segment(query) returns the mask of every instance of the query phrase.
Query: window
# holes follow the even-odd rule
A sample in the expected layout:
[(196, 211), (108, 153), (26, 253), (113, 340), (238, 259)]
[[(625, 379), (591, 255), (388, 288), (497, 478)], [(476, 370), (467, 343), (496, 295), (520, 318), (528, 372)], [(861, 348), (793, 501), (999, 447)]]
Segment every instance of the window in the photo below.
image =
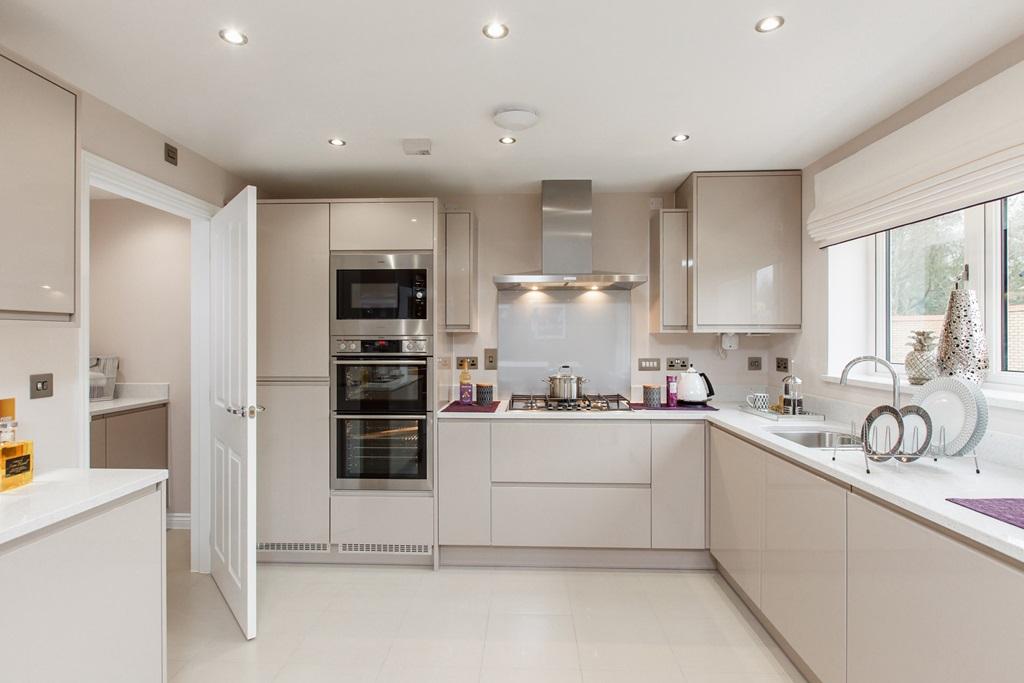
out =
[(1024, 373), (1024, 193), (1004, 199), (1001, 203), (1002, 225), (1001, 263), (1002, 297), (1002, 371), (1007, 372)]
[[(900, 369), (911, 346), (911, 332), (925, 329), (940, 334), (951, 289), (965, 270), (969, 275), (966, 285), (977, 293), (989, 343), (990, 369), (988, 384), (1024, 386), (1024, 192), (996, 201), (922, 221), (852, 243), (845, 256), (835, 247), (838, 264), (830, 263), (830, 274), (836, 265), (851, 288), (859, 278), (851, 277), (866, 250), (868, 262), (874, 264), (873, 293), (861, 318), (848, 295), (838, 292), (830, 293), (830, 306), (835, 306), (836, 330), (847, 339), (836, 338), (830, 322), (830, 344), (842, 349), (837, 355), (850, 356), (853, 345), (863, 349), (865, 342), (856, 340), (855, 327), (873, 329), (874, 349), (863, 350), (887, 359)], [(842, 321), (851, 315), (858, 320)], [(860, 241), (867, 246), (854, 248)], [(830, 350), (830, 369), (834, 361)], [(859, 293), (864, 285), (855, 285)]]

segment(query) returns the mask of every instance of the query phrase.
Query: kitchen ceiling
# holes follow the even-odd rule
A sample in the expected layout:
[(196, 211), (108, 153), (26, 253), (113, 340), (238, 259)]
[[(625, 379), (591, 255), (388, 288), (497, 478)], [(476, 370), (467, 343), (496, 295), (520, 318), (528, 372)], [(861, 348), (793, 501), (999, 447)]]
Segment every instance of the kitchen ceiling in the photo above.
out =
[[(541, 178), (593, 178), (595, 191), (669, 191), (691, 170), (801, 168), (1024, 32), (1024, 4), (1019, 0), (907, 0), (720, 2), (697, 0), (636, 0), (626, 3), (448, 0), (351, 3), (323, 0), (283, 3), (213, 0), (85, 2), (66, 0), (5, 0), (0, 5), (0, 43), (259, 186), (264, 196), (537, 192)], [(537, 110), (540, 123), (516, 134), (516, 145), (498, 144), (503, 132), (491, 121), (496, 109), (512, 104)], [(431, 156), (405, 156), (402, 138), (431, 138)], [(784, 15), (785, 26), (767, 35), (753, 30), (758, 18)], [(226, 27), (236, 27), (249, 36), (246, 46), (229, 46), (217, 36)], [(490, 41), (480, 29), (492, 19), (509, 25), (509, 37)], [(670, 141), (679, 132), (693, 136), (683, 144)], [(327, 145), (332, 136), (347, 141), (345, 147)]]

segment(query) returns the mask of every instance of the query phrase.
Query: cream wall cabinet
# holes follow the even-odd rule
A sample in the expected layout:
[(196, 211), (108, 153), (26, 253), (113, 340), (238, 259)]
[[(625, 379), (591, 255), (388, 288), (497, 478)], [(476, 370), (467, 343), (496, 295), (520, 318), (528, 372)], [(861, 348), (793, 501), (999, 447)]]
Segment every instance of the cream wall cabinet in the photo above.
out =
[(650, 333), (684, 332), (688, 330), (687, 310), (688, 306), (688, 243), (687, 210), (667, 209), (652, 212), (650, 230)]
[(330, 495), (330, 540), (334, 544), (391, 545), (410, 545), (432, 547), (434, 526), (433, 507), (433, 496), (400, 493), (383, 494), (343, 493)]
[(168, 405), (150, 407), (93, 417), (90, 424), (90, 467), (124, 469), (168, 469)]
[(0, 269), (0, 315), (16, 317), (20, 314), (68, 315), (75, 312), (76, 290), (76, 241), (77, 153), (76, 94), (0, 55), (0, 250), (4, 257)]
[(492, 428), (492, 480), (496, 482), (528, 483), (651, 484), (651, 448), (650, 423), (620, 421), (608, 422), (557, 420), (511, 420), (494, 422)]
[(438, 427), (438, 456), (437, 460), (438, 494), (438, 542), (442, 545), (461, 545), (486, 546), (491, 544), (491, 424), (486, 421), (469, 420), (461, 421), (440, 420)]
[(853, 493), (848, 495), (849, 530), (848, 683), (896, 681), (903, 683), (933, 683), (937, 681), (985, 681), (989, 683), (1020, 681), (1024, 667), (1024, 630), (1021, 623), (1024, 612), (1024, 570), (992, 557)]
[(761, 583), (763, 571), (764, 529), (763, 521), (765, 485), (765, 452), (758, 448), (713, 426), (710, 431), (709, 482), (710, 508), (710, 549), (713, 556), (756, 606), (761, 606)]
[(433, 250), (437, 206), (434, 200), (388, 200), (384, 201), (357, 201), (332, 203), (330, 209), (330, 250), (371, 251)]
[(689, 256), (693, 263), (689, 277), (689, 323), (693, 332), (797, 332), (801, 326), (802, 220), (801, 172), (797, 171), (763, 172), (694, 173), (689, 176), (677, 192), (677, 205), (689, 209)]
[(705, 426), (702, 422), (651, 422), (651, 475), (652, 547), (660, 549), (703, 549), (707, 548), (705, 534)]
[(846, 680), (846, 489), (769, 454), (765, 459), (764, 568), (760, 608), (766, 617), (821, 680), (830, 683)]
[(265, 203), (258, 204), (258, 274), (257, 319), (258, 333), (257, 374), (262, 377), (323, 378), (329, 376), (329, 295), (330, 289), (329, 258), (330, 206), (325, 203)]
[(563, 547), (574, 548), (650, 548), (651, 514), (650, 490), (645, 487), (577, 487), (497, 485), (492, 490), (492, 539), (495, 546)]
[(331, 417), (329, 407), (329, 386), (325, 384), (261, 383), (257, 389), (258, 402), (267, 409), (257, 420), (258, 485), (257, 540), (261, 543), (327, 543), (329, 539), (330, 464), (329, 460)]
[(449, 332), (476, 332), (478, 316), (477, 273), (477, 261), (478, 253), (476, 224), (473, 215), (468, 212), (451, 212), (443, 214), (444, 278), (445, 297), (444, 314), (444, 329)]

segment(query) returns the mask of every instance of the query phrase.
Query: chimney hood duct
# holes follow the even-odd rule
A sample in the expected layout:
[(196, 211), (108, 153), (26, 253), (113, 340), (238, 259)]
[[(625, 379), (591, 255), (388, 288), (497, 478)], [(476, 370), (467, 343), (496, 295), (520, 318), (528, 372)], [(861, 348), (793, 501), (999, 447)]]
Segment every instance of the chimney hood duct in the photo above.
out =
[(648, 281), (645, 275), (593, 271), (592, 230), (592, 180), (544, 180), (542, 184), (542, 272), (537, 272), (494, 276), (494, 282), (498, 290), (561, 288), (559, 289), (610, 289), (629, 290)]

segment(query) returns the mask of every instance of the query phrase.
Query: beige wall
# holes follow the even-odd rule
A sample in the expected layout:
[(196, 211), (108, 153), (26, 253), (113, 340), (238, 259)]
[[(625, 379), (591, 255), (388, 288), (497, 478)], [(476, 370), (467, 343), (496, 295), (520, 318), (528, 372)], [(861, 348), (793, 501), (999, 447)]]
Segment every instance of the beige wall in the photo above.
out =
[(190, 310), (190, 221), (129, 200), (119, 199), (92, 200), (90, 210), (90, 347), (92, 353), (120, 356), (119, 382), (170, 383), (169, 421), (169, 511), (190, 512)]
[[(539, 194), (451, 196), (444, 198), (442, 204), (445, 209), (469, 209), (477, 217), (479, 232), (479, 333), (454, 335), (454, 355), (475, 355), (482, 360), (484, 348), (497, 346), (497, 292), (492, 282), (493, 275), (541, 270), (541, 199)], [(635, 389), (645, 383), (662, 384), (666, 372), (640, 372), (636, 370), (636, 357), (659, 357), (686, 356), (719, 387), (763, 387), (764, 383), (776, 384), (781, 377), (773, 371), (751, 372), (746, 370), (747, 355), (762, 355), (766, 367), (774, 367), (775, 337), (741, 337), (740, 348), (723, 360), (718, 356), (719, 339), (717, 335), (673, 334), (650, 335), (649, 330), (649, 284), (632, 290), (631, 310), (632, 322), (631, 349), (633, 370), (631, 381)], [(649, 273), (649, 193), (596, 193), (593, 198), (593, 228), (594, 270)], [(496, 373), (481, 370), (474, 373), (475, 381), (496, 382)], [(669, 209), (673, 206), (673, 194), (657, 195)]]
[[(803, 256), (803, 331), (779, 348), (796, 358), (801, 368), (806, 393), (842, 400), (854, 401), (866, 405), (875, 405), (885, 399), (886, 392), (838, 385), (823, 381), (822, 377), (827, 373), (828, 329), (828, 273), (827, 254), (811, 241), (805, 230)], [(1004, 70), (1024, 60), (1024, 36), (996, 51), (890, 117), (857, 136), (804, 169), (803, 208), (805, 221), (814, 207), (814, 175), (913, 121)], [(993, 429), (1015, 433), (1024, 434), (1024, 423), (1015, 412), (993, 409)]]
[[(80, 396), (78, 355), (80, 332), (78, 323), (42, 323), (18, 321), (0, 321), (0, 397), (13, 396), (17, 399), (21, 437), (35, 440), (36, 465), (39, 470), (78, 466), (81, 461), (83, 425), (87, 418)], [(35, 69), (79, 94), (79, 138), (83, 149), (219, 206), (245, 184), (242, 180), (184, 147), (179, 147), (179, 166), (173, 167), (163, 162), (163, 143), (172, 139), (81, 91), (54, 74)], [(28, 401), (28, 374), (44, 372), (54, 373), (54, 397)], [(36, 67), (0, 45), (0, 52), (31, 68)]]

